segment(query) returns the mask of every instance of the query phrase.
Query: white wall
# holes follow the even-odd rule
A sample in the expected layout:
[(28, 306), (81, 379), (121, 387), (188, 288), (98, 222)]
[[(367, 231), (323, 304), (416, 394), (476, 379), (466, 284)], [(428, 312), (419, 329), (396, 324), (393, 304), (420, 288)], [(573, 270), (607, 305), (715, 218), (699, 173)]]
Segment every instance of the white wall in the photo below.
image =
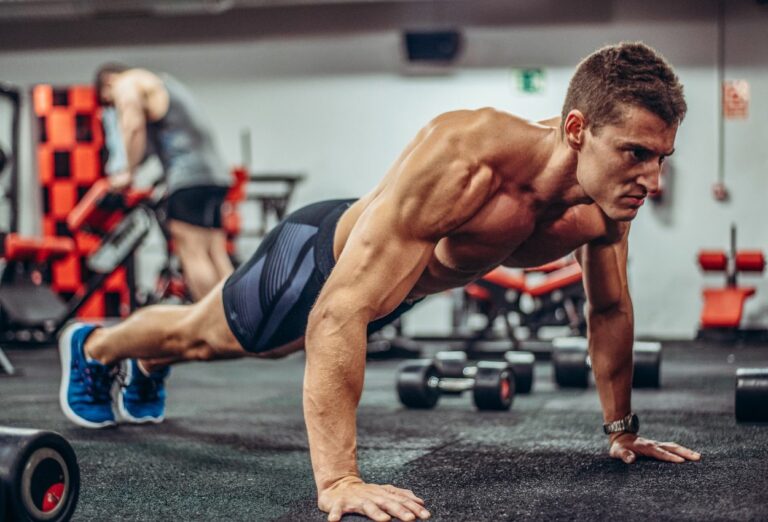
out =
[[(714, 4), (693, 1), (670, 3), (615, 0), (606, 21), (465, 28), (466, 51), (451, 75), (408, 76), (401, 56), (397, 30), (325, 35), (297, 36), (233, 42), (16, 51), (0, 54), (1, 78), (17, 84), (87, 82), (101, 61), (118, 60), (172, 73), (190, 86), (212, 120), (227, 161), (239, 162), (239, 133), (244, 126), (252, 129), (254, 170), (305, 171), (310, 178), (297, 191), (294, 206), (320, 199), (361, 195), (375, 183), (422, 124), (442, 111), (491, 105), (533, 119), (557, 114), (576, 60), (605, 43), (638, 38), (658, 48), (676, 66), (685, 88), (690, 112), (678, 135), (677, 152), (671, 162), (673, 182), (667, 199), (661, 204), (647, 204), (632, 226), (630, 271), (638, 334), (666, 337), (691, 337), (696, 329), (703, 279), (695, 264), (696, 251), (705, 246), (727, 248), (730, 222), (739, 224), (739, 245), (767, 249), (768, 230), (762, 225), (768, 162), (764, 121), (768, 114), (766, 61), (768, 9), (747, 1), (729, 3), (726, 78), (746, 78), (752, 83), (753, 101), (748, 121), (727, 123), (726, 172), (732, 198), (727, 204), (712, 201), (711, 186), (717, 175), (718, 87), (716, 81), (716, 29)], [(535, 65), (546, 68), (547, 86), (543, 94), (527, 95), (517, 92), (510, 68)], [(749, 325), (768, 326), (768, 285), (762, 277), (757, 297), (747, 306)], [(446, 304), (438, 302), (415, 314), (415, 322), (433, 331), (447, 325)], [(28, 138), (21, 153), (29, 175), (31, 152)], [(34, 228), (33, 213), (27, 213), (21, 223), (25, 230)]]

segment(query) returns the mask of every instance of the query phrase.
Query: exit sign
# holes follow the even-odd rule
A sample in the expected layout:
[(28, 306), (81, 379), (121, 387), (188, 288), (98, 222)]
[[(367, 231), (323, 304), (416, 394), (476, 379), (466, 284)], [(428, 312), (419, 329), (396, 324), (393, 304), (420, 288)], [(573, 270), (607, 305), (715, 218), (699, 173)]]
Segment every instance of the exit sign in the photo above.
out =
[(545, 74), (543, 69), (539, 68), (527, 68), (525, 69), (516, 69), (518, 91), (523, 92), (523, 93), (534, 94), (542, 92), (545, 86)]

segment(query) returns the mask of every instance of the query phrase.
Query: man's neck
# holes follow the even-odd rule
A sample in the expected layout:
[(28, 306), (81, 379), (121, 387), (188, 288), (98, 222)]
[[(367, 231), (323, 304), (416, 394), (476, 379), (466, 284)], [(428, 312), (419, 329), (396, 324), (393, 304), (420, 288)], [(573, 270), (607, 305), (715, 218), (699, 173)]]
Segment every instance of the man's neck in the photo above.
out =
[(553, 128), (550, 135), (541, 144), (541, 166), (537, 170), (538, 172), (532, 184), (534, 196), (537, 201), (537, 206), (542, 212), (549, 213), (559, 208), (565, 209), (580, 204), (588, 204), (592, 202), (580, 185), (576, 176), (578, 160), (578, 155), (561, 136), (560, 128)]

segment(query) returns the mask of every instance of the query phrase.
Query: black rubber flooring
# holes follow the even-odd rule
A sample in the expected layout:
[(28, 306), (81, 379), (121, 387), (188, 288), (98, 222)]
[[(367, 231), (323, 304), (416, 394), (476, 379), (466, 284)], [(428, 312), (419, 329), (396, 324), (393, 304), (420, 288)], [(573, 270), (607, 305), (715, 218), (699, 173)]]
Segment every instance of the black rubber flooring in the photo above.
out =
[[(393, 381), (398, 361), (370, 362), (359, 414), (359, 456), (365, 479), (411, 488), (423, 498), (437, 521), (564, 520), (768, 520), (768, 425), (737, 425), (733, 415), (735, 368), (747, 366), (768, 366), (768, 346), (699, 345), (692, 343), (667, 343), (664, 348), (662, 390), (636, 390), (633, 407), (640, 415), (643, 435), (676, 441), (703, 453), (702, 462), (678, 465), (642, 460), (629, 466), (609, 458), (595, 391), (562, 391), (553, 387), (549, 362), (537, 363), (533, 395), (516, 397), (511, 413), (479, 413), (473, 410), (470, 396), (443, 400), (434, 411), (406, 411), (397, 402)], [(0, 425), (49, 429), (60, 432), (71, 441), (78, 455), (82, 474), (82, 492), (75, 520), (165, 520), (322, 521), (326, 517), (317, 510), (301, 410), (302, 354), (280, 361), (247, 360), (177, 366), (170, 377), (167, 421), (157, 426), (125, 426), (104, 431), (83, 430), (68, 423), (58, 408), (59, 365), (55, 349), (7, 351), (23, 376), (0, 378)], [(351, 515), (344, 520), (364, 520)]]

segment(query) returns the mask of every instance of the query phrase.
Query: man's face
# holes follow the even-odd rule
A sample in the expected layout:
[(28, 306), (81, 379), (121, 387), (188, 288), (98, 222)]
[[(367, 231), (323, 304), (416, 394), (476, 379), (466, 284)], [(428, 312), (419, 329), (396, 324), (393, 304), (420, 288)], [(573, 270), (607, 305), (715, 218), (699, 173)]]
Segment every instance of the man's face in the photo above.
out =
[(627, 105), (623, 119), (620, 123), (603, 126), (594, 133), (588, 128), (584, 133), (583, 145), (579, 151), (577, 178), (583, 190), (596, 202), (609, 218), (619, 221), (628, 221), (633, 219), (649, 194), (658, 191), (663, 160), (674, 152), (674, 143), (678, 125), (669, 126), (662, 119), (645, 109)]

